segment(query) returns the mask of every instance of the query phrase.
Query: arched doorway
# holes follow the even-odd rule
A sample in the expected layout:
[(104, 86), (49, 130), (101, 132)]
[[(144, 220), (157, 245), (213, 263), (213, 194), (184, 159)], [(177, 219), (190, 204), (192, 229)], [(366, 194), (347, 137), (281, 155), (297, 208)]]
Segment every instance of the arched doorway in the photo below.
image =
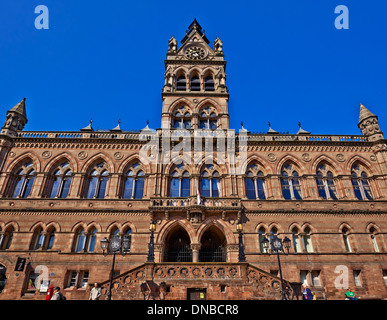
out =
[(190, 238), (186, 230), (179, 226), (172, 230), (170, 232), (166, 239), (165, 243), (164, 252), (164, 262), (192, 262), (192, 251), (190, 247)]
[(227, 258), (226, 243), (227, 245), (226, 239), (224, 235), (219, 228), (215, 227), (216, 226), (212, 226), (206, 230), (203, 235), (201, 239), (201, 248), (199, 252), (199, 262), (226, 262)]
[(0, 264), (0, 293), (2, 292), (5, 287), (7, 278), (6, 277), (6, 267)]

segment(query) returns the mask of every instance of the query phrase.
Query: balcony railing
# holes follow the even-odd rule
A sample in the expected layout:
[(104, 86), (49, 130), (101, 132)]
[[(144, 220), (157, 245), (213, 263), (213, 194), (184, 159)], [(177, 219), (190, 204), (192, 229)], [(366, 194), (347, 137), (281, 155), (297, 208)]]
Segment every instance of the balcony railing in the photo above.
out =
[(206, 198), (200, 197), (200, 203), (198, 203), (198, 198), (195, 196), (184, 198), (170, 198), (172, 197), (164, 198), (150, 198), (150, 208), (166, 208), (164, 207), (172, 208), (187, 208), (197, 206), (202, 206), (208, 208), (214, 207), (215, 208), (221, 208), (223, 207), (237, 209), (241, 208), (241, 198)]
[[(141, 131), (121, 131), (117, 132), (98, 130), (100, 131), (84, 132), (77, 131), (72, 132), (39, 131), (20, 131), (16, 134), (18, 138), (57, 139), (139, 139), (144, 140), (144, 135), (146, 136), (151, 132)], [(305, 141), (338, 142), (367, 142), (367, 138), (362, 135), (322, 135), (288, 134), (276, 134), (254, 133), (248, 133), (247, 138), (248, 141), (290, 141)], [(189, 129), (185, 130), (175, 129), (159, 129), (151, 133), (160, 136), (167, 137), (186, 136), (191, 137), (234, 138), (238, 139), (239, 134), (234, 130), (198, 130)]]

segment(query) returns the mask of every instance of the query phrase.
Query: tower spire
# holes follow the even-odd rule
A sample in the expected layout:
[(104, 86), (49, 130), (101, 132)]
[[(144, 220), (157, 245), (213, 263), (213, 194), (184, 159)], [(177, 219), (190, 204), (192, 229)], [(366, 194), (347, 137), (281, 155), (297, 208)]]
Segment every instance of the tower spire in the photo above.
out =
[(22, 98), (24, 99), (14, 106), (14, 107), (7, 111), (6, 121), (1, 129), (1, 134), (16, 136), (18, 130), (23, 130), (26, 123), (28, 122), (26, 112), (26, 108), (25, 104), (26, 98)]

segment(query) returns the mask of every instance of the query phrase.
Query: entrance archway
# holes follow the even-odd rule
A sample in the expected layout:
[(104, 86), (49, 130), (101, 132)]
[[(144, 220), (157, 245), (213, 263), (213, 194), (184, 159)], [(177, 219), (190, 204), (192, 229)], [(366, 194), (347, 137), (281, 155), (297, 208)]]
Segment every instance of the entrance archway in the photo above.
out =
[(215, 226), (210, 226), (204, 233), (201, 239), (201, 248), (199, 252), (199, 262), (226, 262), (227, 258), (227, 254), (226, 247), (227, 242), (225, 237), (221, 230)]
[(167, 237), (165, 242), (164, 253), (164, 262), (192, 262), (192, 251), (190, 247), (190, 238), (186, 230), (179, 226), (170, 231)]

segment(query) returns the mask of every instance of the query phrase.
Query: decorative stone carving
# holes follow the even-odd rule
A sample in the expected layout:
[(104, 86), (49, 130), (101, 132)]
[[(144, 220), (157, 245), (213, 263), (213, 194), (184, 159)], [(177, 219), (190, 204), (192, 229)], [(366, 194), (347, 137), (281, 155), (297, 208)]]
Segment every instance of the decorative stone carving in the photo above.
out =
[(302, 159), (306, 162), (312, 161), (310, 160), (312, 159), (310, 155), (311, 154), (306, 153), (302, 154)]
[(88, 156), (87, 152), (86, 151), (82, 151), (78, 153), (78, 159), (83, 160), (87, 158)]
[(277, 158), (275, 154), (271, 153), (267, 155), (267, 157), (270, 162), (273, 162), (277, 160)]
[(121, 160), (122, 159), (124, 155), (120, 152), (116, 152), (115, 154), (114, 152), (114, 159), (117, 160)]
[(49, 159), (52, 155), (51, 151), (44, 151), (42, 154), (42, 158), (45, 159)]
[(337, 153), (336, 158), (339, 162), (344, 162), (346, 158), (345, 157), (343, 154), (338, 154)]

